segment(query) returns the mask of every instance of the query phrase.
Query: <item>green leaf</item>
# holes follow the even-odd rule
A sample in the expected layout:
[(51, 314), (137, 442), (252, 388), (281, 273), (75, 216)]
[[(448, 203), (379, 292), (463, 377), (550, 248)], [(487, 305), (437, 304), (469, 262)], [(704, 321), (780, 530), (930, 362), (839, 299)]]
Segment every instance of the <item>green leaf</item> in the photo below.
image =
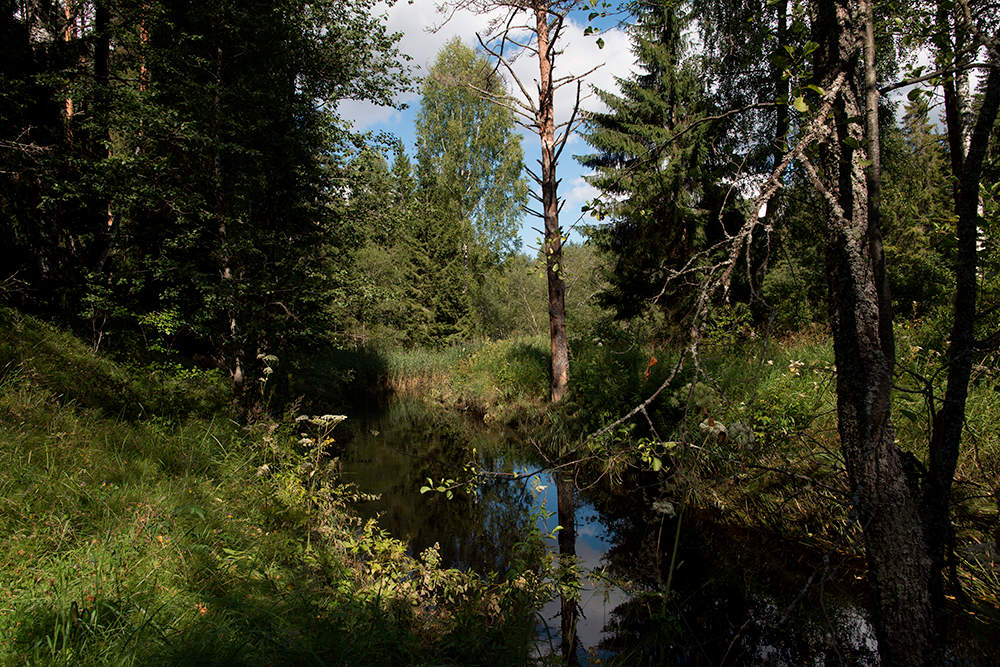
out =
[(424, 494), (432, 490), (431, 487), (427, 486), (422, 486), (420, 489), (420, 494)]
[(803, 113), (807, 112), (810, 108), (802, 96), (797, 96), (792, 104), (795, 109), (800, 112)]
[(603, 49), (605, 45), (604, 39), (603, 38), (599, 38), (595, 41), (599, 49)]
[(662, 469), (662, 463), (661, 459), (657, 457), (652, 457), (652, 469), (655, 473)]
[(812, 90), (821, 96), (825, 96), (826, 92), (823, 88), (817, 85), (813, 84), (808, 84), (807, 87), (808, 89)]

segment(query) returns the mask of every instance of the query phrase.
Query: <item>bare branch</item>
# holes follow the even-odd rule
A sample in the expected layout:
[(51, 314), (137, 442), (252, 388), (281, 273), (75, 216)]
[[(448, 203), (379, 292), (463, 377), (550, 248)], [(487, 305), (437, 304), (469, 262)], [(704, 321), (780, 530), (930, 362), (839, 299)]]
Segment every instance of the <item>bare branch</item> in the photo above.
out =
[(954, 74), (975, 69), (987, 69), (993, 66), (989, 63), (972, 63), (951, 68), (940, 69), (925, 75), (902, 80), (895, 83), (884, 86), (879, 89), (879, 93), (883, 95), (889, 92), (915, 84), (920, 83), (951, 74)]
[(487, 46), (479, 33), (476, 33), (477, 39), (485, 51), (497, 59), (501, 63), (511, 76), (525, 98), (527, 104), (527, 108), (531, 109), (533, 113), (537, 114), (537, 108), (534, 103), (534, 99), (515, 72), (509, 61), (500, 54)]
[(553, 159), (554, 162), (558, 163), (562, 152), (565, 147), (570, 134), (573, 130), (573, 126), (579, 109), (581, 98), (581, 88), (582, 82), (577, 80), (577, 88), (574, 106), (571, 115), (570, 119), (566, 125), (565, 131), (560, 139), (555, 143), (558, 147), (555, 152)]

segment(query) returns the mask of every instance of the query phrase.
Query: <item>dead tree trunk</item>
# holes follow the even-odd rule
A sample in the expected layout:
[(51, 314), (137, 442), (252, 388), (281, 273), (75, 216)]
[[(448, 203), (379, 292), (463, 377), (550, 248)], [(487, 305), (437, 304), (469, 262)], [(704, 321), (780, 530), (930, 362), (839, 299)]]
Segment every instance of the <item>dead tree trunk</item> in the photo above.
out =
[(541, 183), (544, 226), (544, 249), (547, 275), (549, 322), (551, 350), (551, 375), (550, 398), (553, 403), (562, 400), (568, 385), (569, 366), (565, 311), (565, 286), (563, 278), (562, 251), (562, 231), (559, 224), (559, 206), (557, 194), (556, 165), (556, 149), (552, 71), (554, 56), (554, 44), (550, 42), (548, 3), (541, 2), (534, 5), (539, 67), (539, 102), (536, 112), (536, 121), (541, 144)]
[[(542, 218), (547, 279), (551, 360), (550, 400), (555, 403), (562, 399), (567, 389), (569, 376), (568, 342), (566, 329), (564, 269), (562, 259), (563, 231), (559, 224), (560, 202), (558, 195), (557, 165), (566, 141), (580, 122), (576, 115), (579, 109), (581, 80), (596, 68), (582, 74), (554, 77), (553, 72), (561, 33), (568, 13), (579, 4), (577, 0), (452, 0), (449, 4), (455, 9), (485, 13), (503, 9), (503, 16), (492, 24), (492, 32), (485, 37), (477, 35), (484, 50), (496, 59), (498, 68), (502, 66), (515, 84), (519, 95), (511, 97), (478, 90), (481, 94), (513, 111), (518, 123), (539, 137), (541, 153), (540, 174), (525, 166), (526, 171), (539, 187), (541, 195), (530, 194), (542, 206), (540, 211), (528, 208), (528, 212)], [(537, 57), (539, 67), (536, 91), (532, 91), (518, 76), (505, 49), (512, 48), (517, 51), (530, 53)], [(577, 86), (576, 102), (568, 121), (555, 122), (554, 94), (560, 87), (573, 84)], [(520, 31), (532, 35), (533, 39), (522, 39)], [(521, 23), (516, 22), (521, 16), (528, 17)]]

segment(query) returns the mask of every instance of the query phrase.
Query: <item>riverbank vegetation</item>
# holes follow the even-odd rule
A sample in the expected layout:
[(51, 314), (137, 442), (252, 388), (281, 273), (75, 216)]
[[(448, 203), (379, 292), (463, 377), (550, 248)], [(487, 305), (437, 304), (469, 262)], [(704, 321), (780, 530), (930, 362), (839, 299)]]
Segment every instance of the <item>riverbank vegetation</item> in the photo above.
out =
[(514, 664), (525, 661), (533, 614), (547, 586), (529, 566), (531, 545), (524, 544), (525, 566), (503, 578), (484, 580), (469, 572), (442, 569), (434, 548), (409, 556), (406, 545), (351, 511), (352, 504), (369, 498), (363, 490), (339, 480), (335, 465), (336, 416), (321, 416), (295, 421), (270, 420), (241, 425), (231, 419), (229, 391), (217, 373), (124, 367), (94, 354), (80, 340), (5, 308), (0, 313), (0, 451), (4, 460), (0, 483), (3, 495), (0, 594), (0, 664), (156, 664), (255, 665), (289, 661), (307, 664), (481, 664), (485, 656)]
[[(0, 663), (519, 664), (532, 660), (538, 608), (559, 594), (563, 660), (576, 661), (575, 493), (620, 494), (646, 531), (648, 574), (632, 601), (660, 600), (638, 651), (619, 649), (634, 664), (667, 662), (681, 625), (675, 584), (686, 516), (802, 549), (824, 582), (832, 562), (864, 585), (882, 664), (924, 665), (983, 660), (1000, 620), (1000, 187), (1000, 47), (995, 3), (977, 0), (917, 2), (905, 10), (886, 2), (453, 1), (451, 8), (508, 11), (476, 48), (458, 39), (445, 43), (421, 81), (375, 0), (261, 3), (69, 0), (0, 3), (0, 32), (8, 51), (0, 72)], [(430, 539), (418, 552), (355, 511), (379, 501), (340, 474), (342, 415), (365, 415), (403, 397), (421, 436), (453, 469), (386, 440), (363, 440), (402, 466), (417, 460), (404, 482), (477, 518), (485, 481), (518, 477), (512, 459), (470, 448), (479, 428), (515, 436), (557, 489), (556, 528), (542, 537), (533, 516), (504, 531), (505, 561), (485, 571), (447, 569)], [(600, 48), (619, 18), (636, 70), (595, 95), (600, 107), (553, 108), (555, 88), (580, 77), (552, 74), (570, 25)], [(413, 141), (353, 130), (342, 114), (345, 101), (394, 106), (408, 92), (420, 93)], [(594, 194), (573, 234), (559, 224), (558, 158), (576, 137)], [(537, 100), (519, 80), (506, 47), (540, 55)], [(516, 124), (522, 121), (543, 140), (540, 174), (526, 161)], [(526, 212), (546, 221), (538, 249), (523, 248), (516, 231)], [(521, 489), (509, 512), (530, 506)], [(730, 650), (744, 629), (726, 628)]]

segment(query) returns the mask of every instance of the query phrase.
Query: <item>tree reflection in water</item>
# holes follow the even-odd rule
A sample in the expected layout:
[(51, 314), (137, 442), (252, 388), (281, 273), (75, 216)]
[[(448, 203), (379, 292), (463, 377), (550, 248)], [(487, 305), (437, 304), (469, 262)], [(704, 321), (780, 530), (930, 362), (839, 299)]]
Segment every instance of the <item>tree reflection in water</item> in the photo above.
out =
[(443, 565), (482, 572), (504, 571), (531, 528), (532, 492), (523, 484), (512, 484), (503, 479), (487, 481), (474, 495), (458, 491), (451, 500), (438, 493), (419, 494), (428, 477), (435, 480), (458, 477), (475, 447), (479, 458), (485, 465), (512, 468), (509, 439), (503, 434), (455, 414), (413, 401), (394, 401), (380, 413), (348, 420), (351, 433), (345, 440), (341, 453), (344, 480), (355, 483), (363, 492), (379, 494), (379, 500), (357, 506), (363, 517), (380, 516), (380, 524), (394, 536), (407, 542), (414, 555), (438, 543)]
[[(575, 483), (573, 475), (565, 470), (555, 474), (555, 481), (557, 489), (557, 513), (559, 524), (562, 528), (558, 534), (558, 541), (560, 565), (560, 577), (565, 583), (560, 598), (560, 633), (561, 637), (560, 648), (564, 664), (570, 667), (574, 667), (578, 664), (577, 655), (577, 639), (576, 626), (578, 601), (575, 592), (580, 589), (580, 584), (576, 554), (576, 524)], [(573, 576), (577, 580), (572, 582), (566, 582), (564, 578)]]
[[(751, 530), (727, 527), (688, 510), (681, 533), (679, 557), (670, 596), (662, 594), (672, 540), (657, 536), (673, 535), (672, 519), (653, 509), (660, 488), (655, 477), (627, 480), (631, 495), (609, 488), (589, 489), (583, 496), (573, 482), (577, 474), (540, 475), (535, 481), (500, 479), (487, 482), (474, 494), (457, 493), (451, 501), (438, 493), (419, 494), (427, 479), (457, 478), (475, 446), (480, 462), (495, 470), (522, 471), (533, 467), (529, 451), (505, 432), (422, 403), (397, 400), (379, 414), (347, 421), (352, 434), (341, 438), (344, 477), (364, 491), (381, 494), (381, 500), (358, 507), (363, 514), (380, 514), (382, 526), (408, 543), (413, 554), (439, 543), (443, 564), (483, 572), (506, 571), (512, 558), (525, 558), (523, 546), (535, 520), (543, 535), (562, 525), (555, 543), (547, 545), (576, 566), (563, 570), (581, 578), (564, 582), (580, 594), (551, 601), (540, 613), (545, 620), (538, 641), (539, 659), (550, 665), (553, 657), (567, 664), (689, 665), (796, 664), (875, 664), (875, 646), (867, 620), (854, 601), (863, 599), (857, 587), (842, 584), (855, 581), (851, 562), (824, 566), (821, 555)], [(590, 574), (599, 568), (610, 585), (597, 586)]]

